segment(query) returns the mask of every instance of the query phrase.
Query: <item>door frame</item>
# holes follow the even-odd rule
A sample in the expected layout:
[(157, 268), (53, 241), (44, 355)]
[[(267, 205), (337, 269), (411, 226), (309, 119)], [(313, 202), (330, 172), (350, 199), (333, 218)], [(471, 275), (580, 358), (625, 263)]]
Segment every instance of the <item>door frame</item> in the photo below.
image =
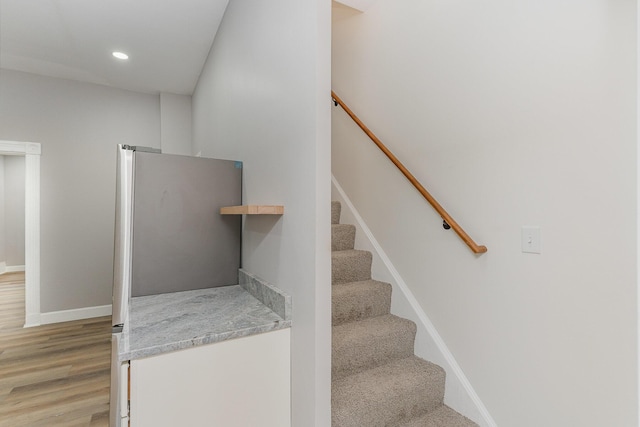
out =
[(41, 325), (40, 298), (40, 165), (41, 147), (40, 143), (12, 141), (0, 141), (0, 155), (12, 155), (25, 156), (25, 323), (24, 328)]

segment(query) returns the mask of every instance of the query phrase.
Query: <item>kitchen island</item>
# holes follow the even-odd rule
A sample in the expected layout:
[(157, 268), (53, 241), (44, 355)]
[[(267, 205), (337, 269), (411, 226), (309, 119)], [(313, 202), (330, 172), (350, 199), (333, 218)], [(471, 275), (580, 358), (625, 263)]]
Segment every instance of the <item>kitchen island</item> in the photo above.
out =
[(239, 285), (131, 298), (129, 321), (123, 332), (118, 348), (118, 357), (130, 378), (129, 406), (131, 427), (172, 425), (209, 426), (267, 426), (282, 427), (290, 425), (290, 299), (276, 288), (241, 270)]

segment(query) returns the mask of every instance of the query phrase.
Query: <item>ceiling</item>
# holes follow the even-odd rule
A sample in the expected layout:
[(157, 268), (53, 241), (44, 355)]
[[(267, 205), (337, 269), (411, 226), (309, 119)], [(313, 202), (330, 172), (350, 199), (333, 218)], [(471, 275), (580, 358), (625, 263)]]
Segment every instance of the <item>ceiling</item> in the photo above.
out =
[[(94, 83), (147, 93), (166, 92), (180, 94), (192, 94), (229, 0), (0, 0), (0, 68), (22, 71), (47, 76)], [(130, 59), (126, 61), (114, 59), (111, 54), (115, 49), (127, 53)]]

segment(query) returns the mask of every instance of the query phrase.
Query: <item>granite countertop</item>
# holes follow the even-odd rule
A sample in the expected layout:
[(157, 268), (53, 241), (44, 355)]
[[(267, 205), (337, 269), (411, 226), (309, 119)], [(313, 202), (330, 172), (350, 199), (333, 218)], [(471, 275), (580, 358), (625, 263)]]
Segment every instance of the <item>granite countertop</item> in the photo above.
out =
[(147, 357), (169, 352), (290, 327), (291, 323), (288, 309), (284, 319), (264, 303), (271, 304), (260, 294), (255, 294), (256, 277), (247, 274), (248, 279), (241, 279), (241, 285), (237, 285), (131, 298), (129, 310), (129, 322), (122, 334), (119, 347), (119, 360), (123, 361)]

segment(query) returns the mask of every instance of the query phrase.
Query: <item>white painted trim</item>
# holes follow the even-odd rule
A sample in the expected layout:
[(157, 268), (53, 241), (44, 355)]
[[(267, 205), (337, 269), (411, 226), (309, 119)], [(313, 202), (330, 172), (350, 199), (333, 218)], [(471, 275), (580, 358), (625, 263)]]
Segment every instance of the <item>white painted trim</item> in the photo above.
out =
[[(636, 255), (637, 259), (636, 264), (637, 298), (636, 307), (638, 311), (636, 318), (636, 337), (637, 359), (636, 381), (637, 387), (636, 391), (638, 424), (640, 427), (640, 269), (637, 268), (640, 264), (640, 171), (640, 133), (636, 132), (636, 156), (636, 187), (637, 195), (636, 200), (637, 206), (636, 210), (637, 214), (636, 241)], [(637, 45), (636, 66), (636, 129), (640, 129), (640, 89), (638, 85), (640, 82), (640, 31), (636, 31), (636, 47)], [(640, 7), (636, 7), (636, 22), (640, 22)]]
[(365, 12), (378, 0), (334, 0), (337, 2), (345, 5), (361, 12)]
[[(24, 272), (25, 270), (25, 266), (23, 265), (20, 265), (16, 266), (5, 266), (5, 270), (4, 271), (8, 273), (9, 272)], [(0, 269), (1, 271), (1, 267), (0, 265)]]
[(3, 155), (28, 155), (26, 154), (41, 155), (41, 145), (38, 143), (30, 142), (8, 141), (0, 141), (0, 152)]
[(25, 327), (38, 326), (40, 322), (40, 164), (41, 144), (32, 142), (0, 141), (0, 155), (25, 155), (25, 269), (27, 273), (25, 279)]
[(106, 316), (110, 316), (112, 312), (112, 305), (105, 305), (103, 306), (85, 307), (85, 308), (65, 310), (52, 312), (40, 313), (40, 320), (41, 324), (48, 324), (64, 322), (99, 317)]
[(474, 421), (483, 427), (498, 427), (445, 343), (409, 288), (400, 275), (334, 176), (332, 174), (332, 183), (341, 199), (343, 216), (346, 207), (353, 220), (357, 229), (356, 235), (363, 234), (374, 257), (374, 265), (379, 259), (387, 271), (386, 278), (393, 286), (394, 301), (399, 298), (406, 300), (400, 303), (392, 302), (392, 311), (396, 314), (414, 321), (418, 327), (415, 351), (417, 355), (440, 365), (446, 372), (445, 403), (451, 407)]
[(25, 321), (24, 328), (35, 327), (40, 326), (41, 324), (41, 317), (40, 313), (36, 313), (32, 314), (27, 313), (25, 316)]
[(1, 261), (3, 262), (0, 262), (0, 274), (3, 274), (7, 272), (6, 266), (6, 262), (5, 261)]

